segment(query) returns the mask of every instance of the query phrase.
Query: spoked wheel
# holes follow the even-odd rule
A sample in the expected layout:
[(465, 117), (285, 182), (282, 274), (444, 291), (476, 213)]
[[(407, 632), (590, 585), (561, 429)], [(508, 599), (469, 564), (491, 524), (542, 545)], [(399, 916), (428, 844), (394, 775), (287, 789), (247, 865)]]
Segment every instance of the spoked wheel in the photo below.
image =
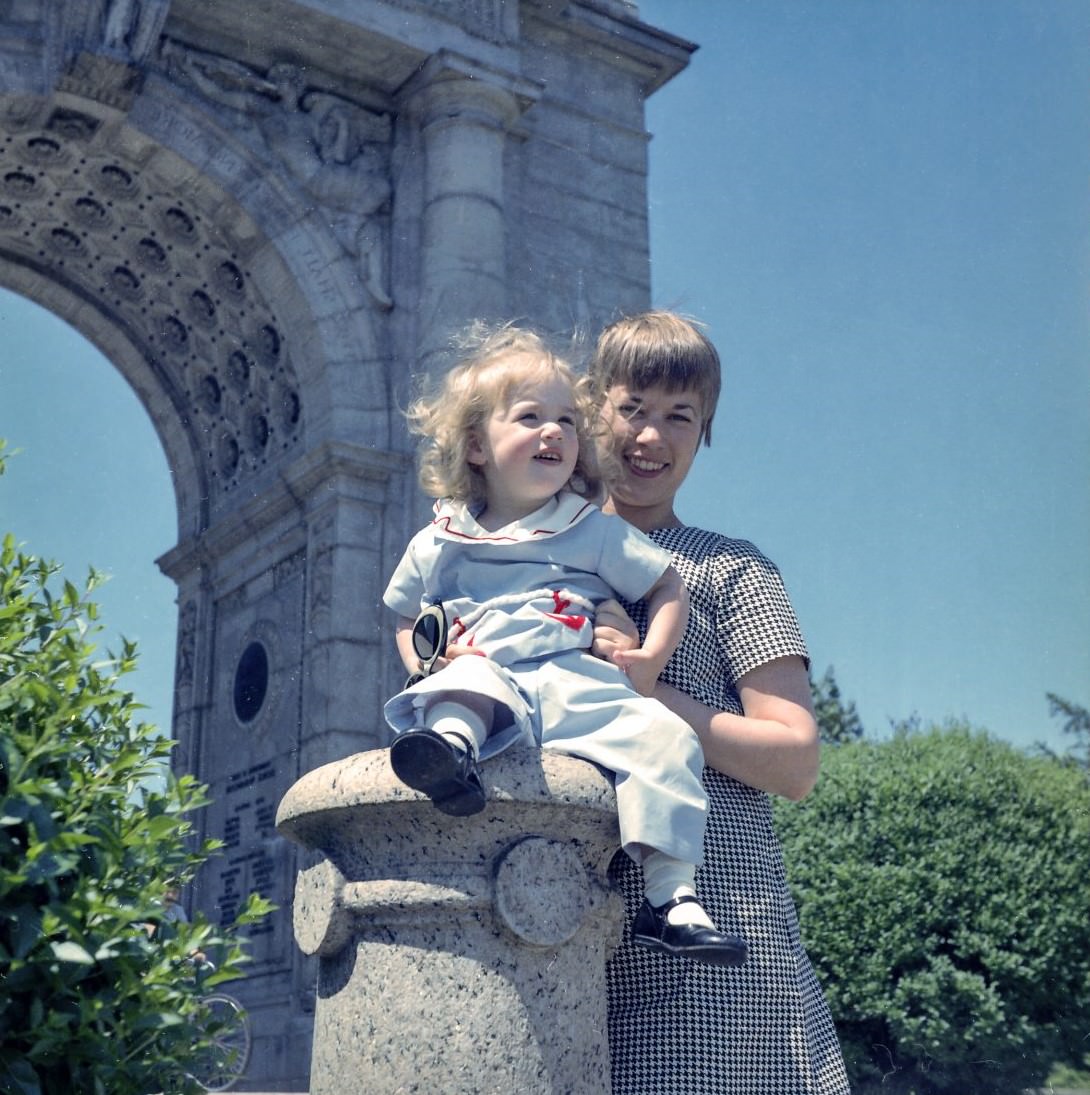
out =
[(211, 1043), (203, 1052), (192, 1074), (197, 1083), (208, 1092), (226, 1091), (232, 1088), (245, 1072), (251, 1051), (251, 1036), (247, 1017), (240, 1003), (231, 996), (220, 993), (210, 993), (203, 1001), (210, 1011), (206, 1031)]

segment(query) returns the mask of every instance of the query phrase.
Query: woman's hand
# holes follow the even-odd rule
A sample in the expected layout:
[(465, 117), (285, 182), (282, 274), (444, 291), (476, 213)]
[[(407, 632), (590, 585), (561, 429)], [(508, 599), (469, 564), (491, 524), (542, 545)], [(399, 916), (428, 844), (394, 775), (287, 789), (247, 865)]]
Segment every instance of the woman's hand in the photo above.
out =
[(608, 599), (597, 606), (591, 651), (599, 659), (615, 662), (614, 653), (634, 650), (640, 646), (638, 630), (633, 622), (619, 602), (614, 599)]

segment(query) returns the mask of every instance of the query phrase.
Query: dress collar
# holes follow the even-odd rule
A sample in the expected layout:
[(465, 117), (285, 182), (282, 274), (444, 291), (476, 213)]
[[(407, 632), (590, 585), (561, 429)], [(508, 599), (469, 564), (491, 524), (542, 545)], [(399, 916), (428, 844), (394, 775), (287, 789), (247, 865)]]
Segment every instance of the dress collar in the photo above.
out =
[(560, 492), (531, 514), (500, 529), (491, 531), (483, 528), (464, 502), (436, 501), (432, 527), (437, 537), (459, 541), (474, 541), (496, 543), (516, 543), (549, 538), (575, 525), (597, 508), (593, 503), (571, 492)]

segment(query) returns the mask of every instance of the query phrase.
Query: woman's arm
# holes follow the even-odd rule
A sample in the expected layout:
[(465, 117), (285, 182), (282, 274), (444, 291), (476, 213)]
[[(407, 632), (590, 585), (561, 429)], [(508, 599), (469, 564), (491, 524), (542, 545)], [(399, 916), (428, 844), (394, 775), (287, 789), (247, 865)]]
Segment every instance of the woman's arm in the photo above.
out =
[[(801, 657), (780, 657), (740, 677), (737, 688), (745, 714), (741, 716), (711, 708), (661, 681), (656, 684), (653, 695), (692, 726), (703, 746), (707, 764), (755, 788), (796, 800), (803, 798), (816, 784), (819, 762), (819, 742), (808, 677)], [(611, 661), (615, 651), (638, 645), (637, 629), (618, 602), (609, 600), (598, 607), (593, 653)]]
[(708, 765), (750, 786), (794, 800), (802, 799), (815, 787), (819, 766), (819, 738), (805, 665), (800, 657), (780, 657), (741, 676), (736, 685), (745, 714), (740, 716), (708, 707), (660, 680), (653, 695), (690, 724), (700, 739)]

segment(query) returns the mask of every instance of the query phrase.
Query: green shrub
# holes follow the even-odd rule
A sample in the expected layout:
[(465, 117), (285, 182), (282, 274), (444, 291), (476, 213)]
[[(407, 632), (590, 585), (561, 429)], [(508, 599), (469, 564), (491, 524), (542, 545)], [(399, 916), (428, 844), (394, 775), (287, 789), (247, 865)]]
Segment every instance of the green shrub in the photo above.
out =
[(836, 1019), (850, 1073), (859, 1091), (880, 1082), (883, 1092), (964, 1093), (1016, 1092), (1043, 1083), (1054, 1061), (1082, 1065), (1090, 1017), (1090, 789), (1081, 771), (1046, 757), (1028, 756), (983, 734), (952, 726), (923, 733), (903, 733), (884, 743), (860, 742), (826, 750), (817, 790), (801, 804), (777, 803), (777, 819), (806, 944)]
[[(184, 1073), (206, 1045), (208, 1016), (199, 996), (212, 984), (240, 976), (244, 954), (234, 932), (224, 934), (199, 917), (194, 923), (162, 923), (152, 939), (146, 927), (162, 914), (161, 899), (168, 879), (188, 880), (216, 845), (193, 846), (186, 815), (205, 804), (205, 789), (188, 776), (162, 778), (170, 746), (151, 726), (135, 721), (136, 703), (120, 686), (120, 677), (133, 666), (134, 649), (126, 643), (119, 659), (93, 661), (94, 607), (87, 599), (97, 579), (93, 572), (83, 592), (65, 580), (55, 592), (56, 568), (19, 552), (9, 534), (0, 550), (0, 1092), (127, 1095), (194, 1090)], [(216, 962), (216, 971), (202, 978), (188, 955), (199, 948)], [(252, 897), (238, 921), (248, 924), (272, 907)]]

